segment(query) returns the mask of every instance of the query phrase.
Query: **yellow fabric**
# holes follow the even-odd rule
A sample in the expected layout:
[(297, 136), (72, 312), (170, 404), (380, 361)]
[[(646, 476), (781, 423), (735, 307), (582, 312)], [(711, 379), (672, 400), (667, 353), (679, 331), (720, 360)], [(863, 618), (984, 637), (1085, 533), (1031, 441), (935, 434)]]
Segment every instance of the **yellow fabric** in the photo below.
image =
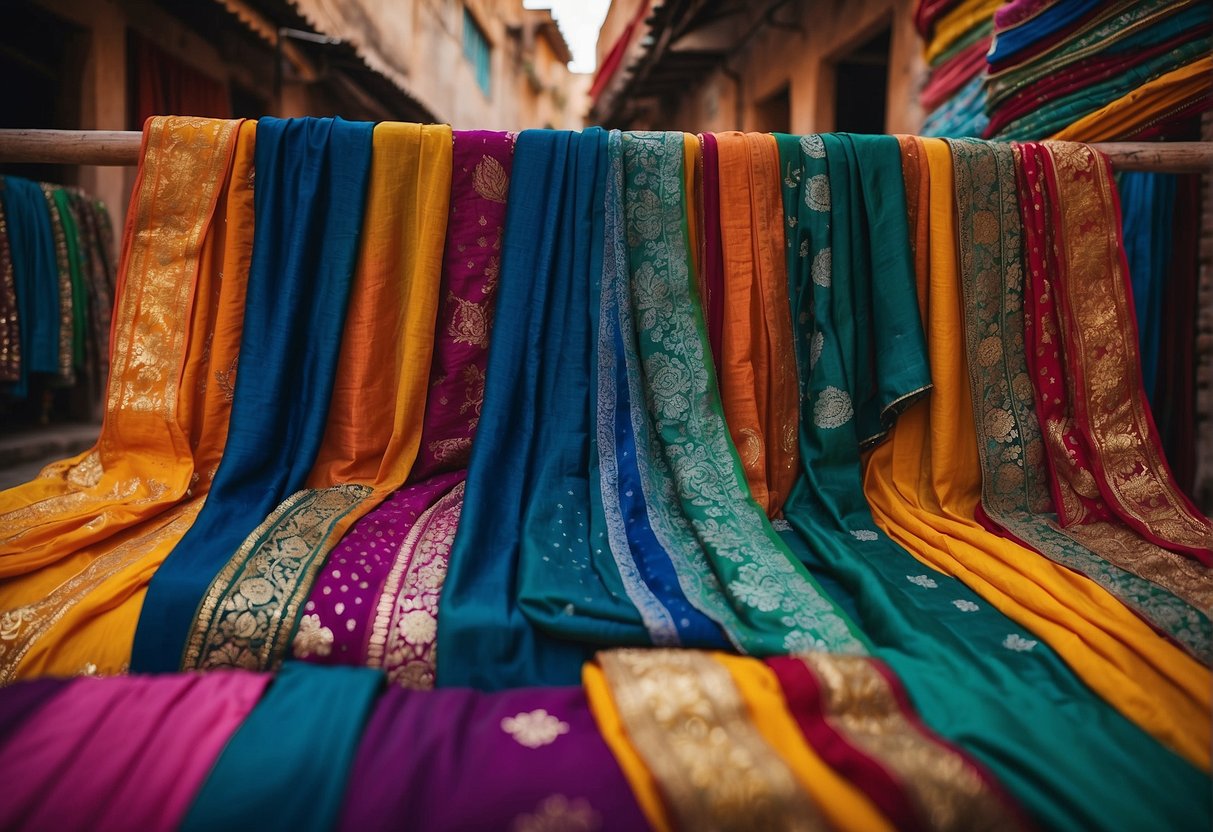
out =
[(601, 735), (620, 767), (646, 819), (656, 832), (671, 832), (674, 828), (671, 818), (661, 798), (658, 783), (630, 742), (617, 710), (608, 684), (602, 669), (594, 663), (585, 663), (582, 672), (582, 681), (590, 709)]
[(777, 678), (772, 670), (758, 660), (714, 652), (711, 656), (728, 670), (748, 707), (752, 723), (766, 741), (786, 763), (833, 829), (861, 832), (894, 829), (887, 819), (866, 796), (824, 762), (803, 738), (798, 726), (788, 710)]
[(254, 194), (251, 180), (257, 123), (249, 121), (240, 126), (229, 178), (202, 247), (190, 330), (194, 334), (182, 378), (178, 411), (191, 439), (193, 483), (184, 501), (165, 512), (18, 578), (0, 583), (0, 610), (21, 610), (22, 623), (0, 652), (0, 681), (43, 675), (72, 675), (83, 671), (111, 674), (125, 671), (143, 598), (152, 575), (190, 525), (202, 505), (221, 457), (226, 437), (242, 327), (246, 287), (253, 242)]
[(963, 581), (997, 608), (1049, 644), (1087, 684), (1124, 715), (1196, 765), (1209, 769), (1213, 678), (1206, 669), (1157, 634), (1123, 604), (1088, 579), (981, 527), (973, 518), (980, 498), (981, 474), (963, 351), (964, 336), (957, 271), (951, 157), (945, 141), (923, 139), (930, 180), (928, 270), (919, 270), (919, 281), (929, 281), (925, 314), (934, 389), (930, 397), (903, 413), (887, 442), (876, 448), (865, 461), (865, 493), (878, 523), (893, 538), (923, 562)]
[(113, 323), (111, 369), (103, 428), (93, 450), (47, 467), (37, 479), (0, 493), (0, 578), (11, 577), (45, 566), (155, 515), (183, 497), (194, 473), (191, 445), (190, 396), (177, 393), (190, 378), (186, 361), (206, 351), (201, 331), (183, 324), (191, 320), (207, 231), (215, 226), (216, 208), (228, 174), (240, 122), (156, 117), (148, 121), (144, 139), (144, 153), (124, 236), (121, 286)]
[(992, 21), (995, 12), (1003, 4), (1002, 0), (964, 0), (940, 19), (934, 27), (933, 35), (925, 50), (924, 59), (929, 63), (943, 53), (973, 28), (987, 21)]
[(1112, 141), (1129, 137), (1148, 126), (1151, 121), (1166, 115), (1172, 110), (1195, 100), (1200, 96), (1213, 94), (1213, 56), (1207, 56), (1155, 79), (1074, 122), (1049, 138), (1056, 140), (1091, 142)]

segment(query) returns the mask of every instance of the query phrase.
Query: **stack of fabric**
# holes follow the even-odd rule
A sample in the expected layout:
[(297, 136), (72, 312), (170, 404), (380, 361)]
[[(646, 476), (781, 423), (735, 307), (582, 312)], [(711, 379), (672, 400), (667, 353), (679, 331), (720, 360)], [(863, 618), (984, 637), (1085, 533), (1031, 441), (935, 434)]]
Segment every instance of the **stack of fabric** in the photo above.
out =
[(109, 215), (104, 205), (75, 189), (8, 176), (0, 178), (0, 395), (9, 399), (27, 399), (32, 376), (56, 386), (85, 385), (92, 401), (98, 398), (108, 371), (109, 326), (115, 287), (114, 245)]
[(1137, 140), (1168, 135), (1172, 129), (1213, 106), (1213, 6), (1206, 0), (1171, 2), (1144, 0), (1041, 2), (1037, 0), (1015, 0), (1001, 7), (994, 16), (995, 38), (989, 54), (985, 85), (986, 137), (1022, 140), (1043, 137), (1089, 141)]
[(1144, 393), (1115, 189), (1106, 159), (1082, 144), (1004, 144), (881, 136), (526, 131), (517, 135), (323, 119), (254, 122), (151, 119), (126, 235), (107, 416), (97, 447), (0, 496), (0, 681), (0, 718), (3, 827), (577, 829), (1207, 828), (1213, 686), (1213, 525), (1175, 488)]
[(924, 42), (924, 56), (931, 71), (920, 94), (920, 103), (926, 115), (922, 131), (926, 136), (982, 136), (987, 124), (983, 84), (994, 25), (993, 16), (1002, 4), (1000, 0), (919, 0), (915, 15), (915, 25)]

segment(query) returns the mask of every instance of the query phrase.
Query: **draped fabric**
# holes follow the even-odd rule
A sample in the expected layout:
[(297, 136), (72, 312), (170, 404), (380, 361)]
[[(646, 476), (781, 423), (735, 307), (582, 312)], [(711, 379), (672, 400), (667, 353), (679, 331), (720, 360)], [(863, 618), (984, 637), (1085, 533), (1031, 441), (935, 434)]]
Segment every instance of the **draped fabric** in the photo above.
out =
[[(451, 163), (451, 134), (448, 127), (392, 124), (376, 126), (371, 161), (375, 171), (370, 183), (350, 301), (323, 440), (305, 488), (288, 497), (245, 541), (212, 582), (204, 606), (194, 618), (183, 666), (265, 669), (276, 665), (289, 650), (291, 636), (313, 581), (329, 552), (352, 525), (404, 482), (418, 454), (438, 298), (442, 246), (445, 233)], [(367, 421), (365, 413), (392, 415)]]
[(704, 238), (704, 252), (702, 284), (704, 288), (701, 298), (715, 372), (719, 378), (722, 369), (721, 364), (724, 312), (723, 256), (720, 225), (720, 187), (718, 142), (715, 133), (702, 134)]
[[(336, 825), (347, 781), (363, 730), (382, 681), (382, 674), (363, 668), (321, 668), (290, 662), (276, 675), (262, 698), (226, 742), (178, 826), (182, 831), (240, 827), (273, 830), (330, 830)], [(247, 674), (224, 674), (203, 678), (247, 678)]]
[[(573, 829), (632, 830), (646, 828), (643, 817), (619, 767), (598, 730), (581, 687), (522, 688), (491, 695), (468, 690), (422, 692), (391, 689), (377, 701), (354, 762), (338, 827), (349, 830), (398, 829), (407, 818), (407, 826), (428, 829)], [(476, 795), (473, 800), (453, 800), (452, 795)]]
[(744, 466), (751, 494), (771, 518), (779, 515), (794, 481), (798, 466), (796, 432), (799, 414), (796, 387), (796, 359), (792, 344), (791, 323), (784, 300), (787, 281), (786, 264), (781, 251), (783, 226), (779, 191), (779, 160), (773, 136), (761, 134), (722, 133), (717, 135), (721, 200), (719, 210), (725, 291), (719, 383), (725, 418)]
[[(195, 613), (202, 606), (211, 611), (219, 599), (207, 596), (207, 588), (248, 534), (285, 498), (305, 484), (323, 436), (358, 244), (371, 156), (372, 126), (333, 119), (281, 120), (264, 118), (258, 125), (255, 163), (259, 178), (255, 192), (256, 227), (240, 351), (245, 371), (237, 373), (227, 442), (205, 508), (150, 581), (132, 651), (133, 669), (171, 671), (181, 666)], [(333, 508), (326, 521), (348, 509), (339, 494), (326, 508)]]
[(468, 470), (465, 501), (439, 605), (438, 684), (489, 689), (534, 684), (573, 683), (589, 649), (569, 638), (632, 643), (647, 638), (635, 608), (629, 604), (611, 560), (600, 555), (605, 532), (593, 526), (590, 514), (590, 288), (601, 268), (607, 133), (593, 128), (580, 134), (527, 130), (518, 136), (515, 147), (492, 344), (489, 352), (482, 415)]
[[(118, 673), (129, 667), (132, 641), (149, 580), (193, 522), (210, 490), (226, 439), (240, 345), (252, 242), (254, 197), (252, 183), (256, 123), (244, 122), (239, 128), (226, 178), (216, 199), (215, 215), (199, 247), (198, 272), (189, 325), (191, 347), (185, 358), (179, 386), (178, 423), (186, 436), (193, 471), (184, 500), (113, 535), (90, 542), (67, 543), (55, 561), (0, 585), (0, 602), (20, 624), (9, 629), (0, 657), (0, 680), (48, 673), (73, 674), (90, 667), (103, 674)], [(129, 292), (140, 284), (133, 281), (126, 284)], [(183, 176), (191, 173), (189, 166), (180, 168)]]
[(513, 136), (485, 131), (455, 131), (445, 250), (442, 263), (442, 287), (418, 458), (406, 485), (357, 522), (340, 542), (310, 592), (293, 643), (294, 657), (325, 664), (362, 664), (384, 668), (390, 681), (412, 688), (433, 687), (437, 608), (452, 542), (462, 509), (466, 466), (482, 407), (487, 353), (500, 268), (504, 216), (512, 160)]
[(19, 382), (21, 377), (22, 355), (18, 300), (16, 292), (10, 233), (4, 197), (5, 179), (0, 178), (0, 382)]
[[(41, 681), (0, 689), (0, 714), (25, 710), (22, 724), (0, 736), (0, 769), (7, 785), (5, 799), (0, 802), (0, 821), (6, 829), (172, 829), (180, 825), (208, 771), (257, 702), (270, 679), (264, 675), (224, 674), (147, 678), (82, 679), (53, 683), (54, 688)], [(35, 690), (47, 699), (40, 708), (31, 710), (20, 702)]]
[(165, 51), (146, 38), (132, 32), (130, 36), (135, 97), (134, 104), (135, 125), (141, 125), (152, 116), (169, 113), (214, 118), (231, 118), (231, 104), (225, 85), (182, 61), (176, 56)]
[(1124, 218), (1123, 235), (1141, 348), (1142, 382), (1152, 407), (1156, 409), (1160, 403), (1157, 397), (1160, 346), (1163, 339), (1163, 301), (1171, 258), (1176, 190), (1176, 177), (1172, 175), (1131, 171), (1121, 174), (1117, 182)]
[[(0, 575), (11, 578), (51, 564), (87, 545), (102, 541), (179, 501), (190, 485), (194, 469), (191, 451), (190, 411), (179, 394), (187, 362), (205, 351), (205, 344), (184, 321), (190, 321), (207, 240), (221, 214), (216, 210), (229, 171), (239, 123), (158, 118), (150, 122), (144, 138), (144, 155), (128, 220), (113, 336), (113, 361), (101, 437), (90, 451), (47, 467), (39, 478), (0, 494)], [(46, 199), (33, 184), (42, 214), (46, 215)]]
[[(996, 216), (986, 207), (968, 203), (967, 178), (956, 178), (961, 195), (956, 211), (951, 152), (944, 142), (924, 141), (924, 191), (930, 201), (919, 209), (920, 221), (930, 222), (929, 246), (916, 252), (923, 297), (933, 388), (929, 403), (906, 411), (887, 442), (875, 449), (865, 462), (864, 491), (879, 526), (923, 563), (963, 580), (975, 593), (954, 609), (997, 609), (1014, 622), (1014, 629), (994, 625), (991, 638), (1002, 628), (1003, 661), (1015, 656), (1040, 662), (1049, 646), (1091, 690), (1152, 735), (1205, 766), (1208, 755), (1191, 737), (1208, 731), (1206, 672), (1178, 649), (1167, 644), (1123, 604), (1082, 577), (984, 529), (973, 517), (982, 494), (981, 458), (972, 408), (977, 408), (977, 419), (986, 419), (986, 407), (971, 403), (965, 356), (954, 348), (966, 328), (961, 316), (959, 277), (973, 262), (970, 248), (957, 250), (953, 230), (958, 219), (989, 223)], [(1149, 746), (1143, 736), (1106, 709), (1099, 709), (1098, 721), (1119, 726), (1138, 746)], [(983, 231), (981, 239), (995, 245), (1000, 238), (996, 227)], [(984, 174), (992, 190), (995, 168), (991, 164)], [(1095, 794), (1103, 781), (1095, 781), (1085, 793)], [(988, 267), (1002, 286), (1003, 271)], [(1046, 675), (1064, 680), (1068, 675), (1053, 671)], [(926, 709), (928, 699), (914, 698), (919, 707)]]
[[(4, 177), (4, 186), (0, 191), (3, 200), (19, 328), (18, 347), (21, 360), (13, 394), (20, 396), (26, 395), (29, 373), (56, 374), (59, 369), (59, 338), (60, 304), (51, 222), (43, 194), (36, 184), (17, 177)], [(6, 499), (0, 506), (1, 511), (9, 503)]]

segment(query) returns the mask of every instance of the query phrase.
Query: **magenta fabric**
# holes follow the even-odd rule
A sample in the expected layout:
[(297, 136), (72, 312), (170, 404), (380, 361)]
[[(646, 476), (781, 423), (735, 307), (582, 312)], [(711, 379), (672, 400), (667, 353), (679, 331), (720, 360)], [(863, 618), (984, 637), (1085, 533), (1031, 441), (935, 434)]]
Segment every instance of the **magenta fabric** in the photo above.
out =
[(724, 286), (722, 244), (719, 220), (720, 212), (720, 190), (717, 141), (714, 134), (706, 133), (700, 136), (703, 146), (703, 191), (704, 213), (704, 281), (707, 297), (700, 299), (704, 310), (708, 333), (716, 374), (720, 376), (722, 351)]
[(139, 676), (73, 680), (0, 745), (0, 774), (4, 797), (0, 801), (0, 828), (7, 830), (85, 829), (94, 830), (165, 830), (177, 828), (222, 748), (262, 695), (270, 676), (236, 671), (204, 675)]
[(493, 306), (500, 267), (501, 246), (514, 140), (513, 134), (485, 131), (454, 131), (450, 206), (435, 343), (419, 457), (406, 485), (357, 522), (331, 554), (310, 593), (292, 650), (296, 658), (323, 664), (364, 665), (383, 668), (392, 682), (413, 688), (432, 688), (437, 606), (451, 545), (462, 507), (463, 485), (472, 441), (480, 417)]
[(429, 830), (490, 830), (545, 829), (642, 830), (649, 827), (619, 766), (600, 735), (581, 687), (523, 688), (488, 694), (465, 689), (414, 691), (392, 688), (379, 699), (356, 755), (339, 824), (342, 830), (424, 829)]

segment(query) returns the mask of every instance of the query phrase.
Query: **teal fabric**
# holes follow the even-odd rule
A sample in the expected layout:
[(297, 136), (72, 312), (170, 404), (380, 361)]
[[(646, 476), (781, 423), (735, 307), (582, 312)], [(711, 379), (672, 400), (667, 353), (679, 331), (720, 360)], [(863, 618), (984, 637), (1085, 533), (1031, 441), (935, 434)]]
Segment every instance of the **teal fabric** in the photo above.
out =
[[(1114, 817), (1118, 829), (1206, 828), (1209, 816), (1201, 806), (1201, 774), (1102, 701), (1053, 652), (957, 580), (923, 565), (879, 530), (863, 497), (859, 426), (898, 413), (898, 397), (911, 396), (927, 377), (928, 360), (918, 317), (898, 145), (893, 137), (776, 135), (785, 179), (784, 206), (794, 243), (789, 251), (789, 276), (805, 392), (800, 446), (804, 473), (784, 509), (792, 529), (784, 538), (828, 590), (854, 615), (873, 645), (872, 654), (888, 663), (905, 686), (924, 723), (981, 761), (1044, 828), (1058, 829), (1102, 828)], [(1177, 797), (1163, 804), (1152, 797), (1162, 777)], [(828, 388), (846, 394), (855, 415), (843, 421), (842, 399)], [(900, 343), (896, 363), (881, 360), (893, 342)]]
[(180, 828), (186, 832), (243, 829), (265, 832), (326, 832), (336, 826), (350, 770), (366, 723), (384, 678), (380, 672), (363, 668), (317, 666), (289, 661), (272, 681), (266, 693), (231, 738), (189, 808)]
[(1122, 206), (1124, 248), (1130, 274), (1138, 333), (1143, 383), (1152, 407), (1156, 405), (1155, 397), (1158, 375), (1160, 350), (1163, 339), (1163, 299), (1172, 253), (1171, 249), (1176, 193), (1176, 179), (1174, 175), (1143, 172), (1125, 172), (1118, 177), (1118, 188)]
[(18, 305), (19, 342), (21, 349), (21, 378), (7, 390), (15, 397), (22, 398), (28, 395), (29, 373), (57, 374), (59, 370), (60, 301), (54, 237), (47, 201), (40, 186), (23, 178), (7, 176), (0, 194), (3, 199), (13, 266), (14, 287)]
[(226, 444), (211, 490), (197, 519), (152, 577), (135, 634), (131, 664), (133, 670), (167, 672), (179, 669), (195, 614), (210, 584), (245, 539), (284, 498), (304, 486), (323, 437), (359, 241), (370, 166), (373, 124), (330, 119), (264, 119), (258, 122), (255, 151), (256, 187), (254, 199), (256, 222), (237, 377)]
[(465, 501), (440, 601), (437, 676), (439, 686), (471, 686), (486, 690), (532, 685), (576, 684), (583, 664), (597, 646), (651, 643), (646, 627), (629, 599), (609, 551), (599, 512), (591, 511), (597, 463), (591, 452), (592, 306), (601, 271), (607, 162), (607, 133), (595, 127), (582, 133), (530, 129), (520, 134), (515, 147), (494, 328), (489, 351), (484, 403), (469, 466)]
[(634, 400), (644, 397), (645, 417), (634, 421), (638, 463), (653, 528), (670, 558), (686, 598), (720, 627), (739, 650), (756, 655), (776, 655), (806, 649), (862, 654), (866, 643), (847, 616), (824, 593), (781, 540), (752, 496), (724, 419), (702, 309), (691, 270), (687, 239), (682, 133), (631, 133), (623, 135), (626, 233), (629, 278), (627, 303), (637, 339), (624, 339), (624, 358), (630, 375), (635, 373)]

